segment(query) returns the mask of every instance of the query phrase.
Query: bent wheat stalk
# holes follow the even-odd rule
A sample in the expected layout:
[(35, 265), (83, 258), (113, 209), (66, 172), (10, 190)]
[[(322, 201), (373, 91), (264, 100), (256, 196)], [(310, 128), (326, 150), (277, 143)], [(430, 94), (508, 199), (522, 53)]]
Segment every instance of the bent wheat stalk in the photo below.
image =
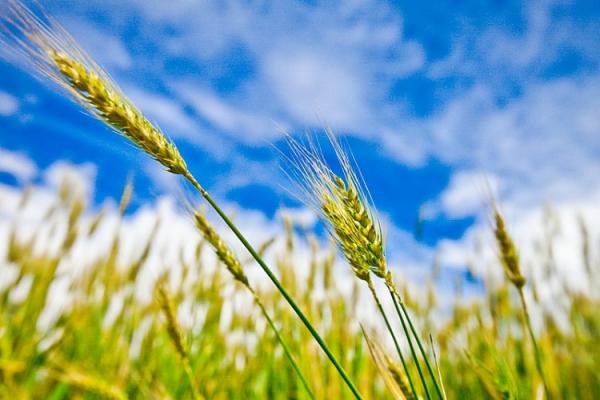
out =
[[(326, 131), (330, 143), (335, 151), (343, 173), (343, 178), (335, 174), (325, 163), (315, 144), (311, 143), (306, 147), (289, 137), (288, 144), (292, 153), (290, 159), (296, 179), (304, 196), (303, 200), (320, 214), (330, 234), (338, 244), (356, 277), (367, 284), (392, 338), (415, 397), (416, 393), (408, 368), (394, 332), (372, 283), (372, 274), (384, 280), (392, 297), (393, 284), (384, 253), (383, 237), (380, 225), (368, 205), (367, 196), (361, 189), (358, 178), (353, 171), (350, 160), (336, 140), (332, 132)], [(398, 313), (422, 384), (427, 398), (431, 398), (427, 384), (402, 313)], [(437, 389), (438, 387), (436, 378), (428, 364), (429, 371)], [(413, 334), (419, 343), (418, 337), (413, 328)], [(439, 388), (437, 393), (442, 397)]]
[(198, 182), (187, 167), (176, 146), (154, 125), (150, 123), (100, 67), (84, 52), (73, 38), (51, 17), (45, 15), (43, 20), (16, 0), (10, 0), (11, 15), (3, 20), (4, 31), (9, 34), (1, 37), (15, 53), (26, 56), (26, 63), (33, 67), (34, 73), (53, 80), (66, 90), (76, 102), (80, 103), (88, 112), (131, 141), (138, 147), (159, 162), (170, 172), (184, 177), (214, 209), (257, 262), (303, 323), (317, 342), (353, 394), (358, 399), (362, 398), (358, 390), (344, 369), (303, 312), (272, 271), (236, 226), (208, 193)]
[(194, 217), (197, 229), (201, 232), (203, 236), (209, 243), (214, 250), (217, 256), (231, 274), (235, 280), (241, 283), (252, 295), (255, 302), (259, 308), (282, 347), (286, 356), (299, 378), (308, 395), (312, 399), (316, 399), (304, 375), (299, 367), (286, 342), (273, 320), (270, 316), (264, 304), (254, 289), (250, 284), (241, 264), (234, 254), (221, 238), (202, 212), (196, 210)]

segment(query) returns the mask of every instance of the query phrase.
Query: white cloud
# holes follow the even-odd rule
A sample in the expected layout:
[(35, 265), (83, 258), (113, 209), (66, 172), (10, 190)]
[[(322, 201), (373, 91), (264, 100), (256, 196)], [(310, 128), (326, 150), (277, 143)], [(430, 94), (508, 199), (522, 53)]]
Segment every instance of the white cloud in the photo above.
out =
[(334, 55), (329, 55), (326, 51), (318, 52), (313, 49), (288, 49), (272, 52), (266, 59), (264, 67), (264, 74), (268, 83), (276, 95), (279, 103), (293, 119), (301, 124), (320, 125), (323, 120), (339, 129), (353, 129), (365, 119), (368, 111), (365, 96), (365, 91), (362, 86), (367, 80), (362, 71), (357, 71)]
[(187, 82), (180, 84), (174, 84), (173, 86), (177, 94), (199, 114), (215, 127), (220, 130), (228, 133), (242, 142), (254, 142), (261, 139), (271, 138), (279, 136), (284, 123), (275, 121), (267, 116), (245, 110), (242, 107), (229, 104), (226, 100), (209, 90), (201, 88), (191, 82)]
[[(153, 52), (136, 61), (146, 63), (140, 68), (158, 72), (173, 59), (189, 60), (200, 65), (210, 65), (209, 72), (227, 71), (232, 51), (242, 51), (249, 64), (250, 73), (231, 96), (215, 96), (208, 85), (206, 77), (200, 76), (201, 85), (194, 85), (176, 94), (196, 105), (201, 115), (226, 132), (236, 131), (238, 140), (255, 142), (276, 137), (282, 132), (273, 125), (286, 127), (293, 122), (300, 128), (327, 123), (335, 129), (372, 136), (387, 112), (381, 104), (394, 79), (405, 77), (420, 70), (426, 61), (420, 42), (403, 38), (403, 20), (398, 11), (378, 1), (353, 2), (335, 6), (325, 4), (313, 5), (275, 1), (267, 4), (230, 2), (203, 2), (191, 0), (186, 2), (168, 3), (138, 1), (118, 5), (120, 12), (115, 14), (111, 33), (105, 36), (92, 27), (89, 46), (105, 53), (111, 51), (123, 67), (129, 58), (124, 46), (109, 39), (126, 33), (121, 18), (124, 14), (136, 18), (139, 35), (135, 35), (133, 43), (152, 44)], [(97, 6), (94, 2), (82, 3), (67, 0), (62, 2), (64, 15), (85, 15)], [(164, 82), (169, 87), (184, 77), (173, 78), (165, 75)], [(108, 51), (99, 46), (104, 36), (110, 45)], [(101, 3), (105, 9), (117, 2)], [(77, 29), (79, 18), (70, 23)]]
[(137, 88), (128, 88), (127, 93), (138, 107), (154, 122), (155, 121), (161, 126), (168, 128), (168, 132), (175, 137), (185, 137), (194, 142), (201, 139), (194, 136), (200, 136), (197, 130), (196, 122), (185, 112), (183, 108), (177, 101), (168, 97)]
[(522, 96), (503, 106), (493, 104), (490, 92), (480, 88), (453, 102), (430, 121), (429, 151), (451, 165), (486, 170), (497, 176), (505, 188), (506, 200), (510, 199), (524, 205), (584, 197), (589, 193), (590, 188), (600, 184), (600, 143), (597, 139), (600, 129), (600, 119), (594, 116), (600, 104), (600, 75), (577, 80), (565, 79), (530, 86)]
[(89, 20), (85, 20), (80, 17), (69, 17), (60, 20), (74, 37), (75, 37), (85, 50), (104, 66), (111, 68), (127, 69), (132, 66), (132, 58), (125, 44), (109, 30), (100, 28)]
[(0, 148), (0, 172), (5, 172), (12, 175), (22, 182), (26, 182), (31, 180), (37, 175), (38, 171), (37, 165), (28, 157), (22, 153), (12, 152), (8, 150)]
[(87, 163), (76, 165), (66, 161), (56, 161), (43, 172), (44, 180), (48, 186), (54, 190), (59, 189), (62, 185), (66, 185), (74, 191), (73, 195), (88, 199), (94, 192), (95, 179), (97, 172), (97, 166), (91, 163)]
[(19, 103), (18, 99), (11, 95), (3, 91), (0, 91), (0, 116), (8, 117), (14, 115), (18, 111), (19, 107)]
[(439, 197), (437, 201), (433, 201), (427, 204), (425, 212), (425, 217), (430, 218), (434, 217), (441, 213), (450, 218), (462, 218), (473, 215), (481, 215), (481, 211), (490, 205), (491, 200), (500, 194), (499, 189), (499, 183), (496, 177), (483, 171), (477, 171), (459, 170), (453, 174), (447, 187)]
[(318, 217), (315, 212), (307, 208), (282, 208), (276, 213), (280, 219), (288, 218), (295, 224), (299, 226), (304, 229), (311, 229), (316, 225), (318, 221)]
[[(475, 185), (470, 183), (473, 171), (484, 170), (501, 186), (500, 200), (507, 208), (536, 213), (546, 201), (561, 207), (573, 207), (577, 199), (592, 199), (592, 188), (600, 185), (600, 118), (600, 76), (595, 72), (575, 73), (562, 78), (541, 77), (540, 71), (552, 64), (566, 47), (575, 48), (597, 60), (598, 46), (590, 26), (576, 24), (553, 11), (551, 3), (532, 3), (524, 7), (524, 30), (494, 26), (453, 38), (452, 51), (446, 59), (429, 63), (419, 42), (405, 38), (401, 13), (377, 1), (356, 1), (334, 6), (279, 2), (261, 3), (183, 1), (179, 2), (138, 1), (126, 4), (110, 0), (102, 8), (119, 8), (110, 37), (124, 37), (126, 19), (136, 17), (140, 44), (153, 45), (141, 61), (157, 75), (174, 59), (183, 59), (193, 65), (210, 66), (206, 72), (218, 76), (218, 69), (228, 72), (231, 51), (243, 51), (250, 71), (233, 93), (220, 93), (203, 74), (195, 81), (165, 75), (163, 85), (174, 91), (173, 97), (133, 93), (137, 102), (172, 133), (193, 140), (209, 136), (203, 133), (195, 137), (194, 118), (185, 107), (189, 107), (210, 124), (240, 141), (255, 142), (276, 137), (278, 124), (298, 128), (326, 123), (337, 129), (365, 136), (381, 143), (386, 153), (401, 162), (416, 166), (435, 156), (455, 171), (447, 190), (431, 203), (447, 216), (459, 218), (476, 212), (483, 202)], [(414, 117), (401, 101), (394, 103), (386, 99), (393, 82), (421, 71), (431, 78), (460, 78), (470, 83), (457, 85), (460, 91), (444, 90), (430, 116)], [(90, 47), (115, 55), (116, 68), (132, 67), (125, 46), (116, 40), (103, 49), (102, 32), (91, 32)], [(263, 181), (271, 179), (268, 169), (246, 164), (251, 173), (227, 176), (220, 184), (226, 186), (253, 178), (259, 172)], [(67, 14), (87, 15), (84, 11), (98, 7), (98, 3), (65, 1)], [(223, 158), (233, 146), (212, 139), (212, 146)], [(402, 246), (415, 250), (406, 232), (398, 233)]]

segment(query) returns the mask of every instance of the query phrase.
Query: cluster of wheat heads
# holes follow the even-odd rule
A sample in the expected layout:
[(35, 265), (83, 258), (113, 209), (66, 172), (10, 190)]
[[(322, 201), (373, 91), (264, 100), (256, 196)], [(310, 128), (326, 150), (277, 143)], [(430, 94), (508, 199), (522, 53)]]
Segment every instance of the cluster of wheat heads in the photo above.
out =
[[(32, 188), (0, 199), (0, 215), (12, 215), (5, 237), (8, 246), (1, 261), (0, 310), (0, 398), (190, 398), (223, 399), (237, 398), (310, 399), (346, 398), (349, 393), (308, 332), (302, 330), (276, 288), (253, 284), (250, 260), (238, 259), (217, 230), (205, 220), (197, 223), (208, 225), (184, 243), (175, 243), (164, 234), (174, 222), (162, 216), (148, 233), (132, 240), (135, 216), (121, 217), (133, 187), (127, 184), (117, 215), (107, 210), (91, 211), (75, 189), (65, 182), (52, 202), (39, 204), (39, 188)], [(453, 301), (436, 295), (437, 272), (433, 268), (425, 296), (409, 289), (404, 282), (395, 282), (418, 330), (432, 337), (438, 356), (427, 352), (446, 398), (538, 398), (544, 395), (544, 380), (551, 398), (596, 399), (600, 393), (599, 366), (600, 325), (598, 297), (561, 286), (554, 287), (552, 297), (558, 300), (550, 305), (538, 299), (536, 282), (530, 278), (524, 287), (531, 315), (535, 342), (531, 340), (517, 288), (509, 279), (499, 283), (494, 276), (485, 277), (485, 293), (473, 301), (456, 295)], [(414, 398), (409, 380), (410, 376), (418, 398), (425, 397), (415, 360), (405, 357), (408, 373), (387, 342), (385, 335), (371, 320), (365, 320), (365, 335), (358, 324), (357, 308), (378, 310), (369, 290), (361, 291), (363, 280), (354, 279), (352, 292), (345, 290), (344, 263), (337, 259), (336, 249), (310, 239), (308, 264), (297, 260), (307, 238), (291, 229), (287, 235), (260, 244), (261, 254), (268, 256), (283, 284), (319, 330), (365, 399)], [(541, 249), (535, 262), (551, 277), (559, 273), (545, 258), (548, 249)], [(600, 261), (596, 253), (589, 253), (589, 282), (598, 281)], [(101, 242), (105, 249), (92, 258), (81, 258), (81, 254), (92, 254)], [(410, 350), (406, 338), (397, 334), (402, 350)], [(175, 260), (161, 256), (174, 245)], [(431, 376), (426, 376), (432, 398), (436, 392)], [(56, 297), (67, 296), (62, 308), (55, 305)], [(134, 252), (128, 251), (127, 240), (138, 242)], [(32, 208), (40, 214), (35, 221), (30, 218)], [(223, 256), (211, 257), (210, 246)], [(148, 275), (158, 273), (148, 288)], [(539, 373), (536, 351), (543, 367)], [(489, 268), (501, 268), (500, 260)], [(599, 237), (589, 237), (587, 242), (596, 242)], [(51, 236), (57, 243), (45, 244)], [(139, 295), (140, 290), (154, 298)]]
[[(494, 211), (496, 239), (508, 282), (517, 288), (519, 302), (515, 307), (505, 285), (488, 288), (487, 301), (465, 305), (457, 301), (448, 323), (433, 323), (436, 302), (432, 285), (425, 306), (413, 299), (403, 283), (396, 281), (386, 263), (384, 237), (370, 200), (343, 149), (332, 139), (343, 172), (337, 176), (314, 148), (290, 140), (295, 168), (307, 202), (317, 210), (358, 281), (365, 284), (397, 353), (397, 359), (386, 353), (384, 335), (358, 330), (353, 316), (359, 295), (344, 296), (331, 275), (336, 253), (319, 260), (314, 246), (310, 273), (303, 283), (293, 266), (294, 230), (289, 228), (284, 251), (271, 268), (263, 259), (271, 241), (256, 249), (195, 178), (174, 144), (129, 101), (120, 89), (52, 18), (35, 14), (15, 1), (10, 2), (10, 13), (5, 17), (3, 42), (22, 56), (37, 75), (56, 82), (78, 103), (113, 130), (121, 134), (171, 172), (189, 181), (238, 239), (273, 284), (270, 289), (259, 290), (250, 283), (244, 265), (200, 210), (191, 217), (202, 239), (195, 258), (170, 267), (181, 271), (179, 280), (174, 282), (168, 269), (155, 283), (156, 302), (139, 302), (133, 289), (154, 245), (153, 232), (136, 260), (120, 266), (120, 235), (112, 236), (109, 253), (68, 283), (74, 302), (50, 325), (41, 330), (36, 322), (43, 316), (52, 286), (61, 280), (60, 263), (71, 256), (76, 242), (94, 237), (105, 216), (101, 214), (83, 222), (84, 199), (69, 195), (68, 186), (48, 213), (46, 222), (65, 217), (66, 234), (56, 254), (40, 254), (35, 251), (36, 234), (23, 243), (16, 221), (8, 237), (7, 259), (17, 276), (0, 289), (1, 334), (0, 349), (1, 395), (66, 398), (76, 395), (109, 398), (344, 398), (351, 396), (358, 398), (534, 398), (542, 391), (547, 398), (595, 398), (600, 392), (597, 370), (600, 322), (594, 310), (598, 299), (565, 289), (558, 295), (569, 300), (562, 314), (568, 316), (569, 326), (565, 328), (550, 314), (543, 314), (543, 323), (537, 331), (532, 323), (517, 251), (500, 214)], [(227, 325), (223, 323), (226, 308), (231, 306), (222, 290), (228, 279), (237, 285), (236, 294), (249, 296), (265, 325), (259, 330), (255, 313), (235, 312)], [(203, 243), (213, 248), (224, 273), (202, 274)], [(401, 329), (397, 329), (375, 287), (378, 280), (388, 294)], [(187, 307), (193, 316), (203, 310), (203, 322), (184, 326), (177, 313)], [(119, 208), (122, 215), (132, 190), (128, 184)], [(438, 344), (440, 353), (428, 349), (421, 331), (429, 335), (429, 342)], [(307, 331), (297, 331), (289, 311), (296, 315)], [(326, 288), (324, 299), (309, 294)], [(28, 204), (27, 191), (17, 209)], [(591, 280), (596, 268), (587, 268)], [(14, 294), (27, 288), (25, 297)]]
[(81, 49), (73, 38), (54, 19), (44, 14), (41, 18), (17, 1), (10, 2), (10, 15), (4, 19), (6, 28), (12, 35), (8, 36), (9, 42), (15, 46), (15, 50), (28, 56), (37, 73), (60, 84), (74, 100), (83, 105), (93, 115), (117, 132), (123, 135), (165, 167), (170, 172), (182, 176), (189, 181), (198, 192), (221, 217), (251, 254), (283, 296), (333, 364), (354, 396), (360, 399), (361, 395), (347, 373), (291, 295), (237, 227), (190, 172), (176, 147), (160, 130), (150, 123), (100, 67)]

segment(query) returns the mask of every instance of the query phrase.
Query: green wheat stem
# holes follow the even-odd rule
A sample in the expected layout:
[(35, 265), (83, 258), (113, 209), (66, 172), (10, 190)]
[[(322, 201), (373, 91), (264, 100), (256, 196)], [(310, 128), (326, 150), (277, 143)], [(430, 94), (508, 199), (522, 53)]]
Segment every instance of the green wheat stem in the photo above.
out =
[(200, 393), (193, 373), (189, 359), (186, 358), (184, 361), (184, 370), (185, 372), (191, 388), (192, 389), (192, 393), (195, 400), (204, 400), (204, 398)]
[(404, 318), (400, 312), (396, 299), (392, 290), (388, 286), (388, 291), (394, 303), (394, 306), (402, 326), (404, 332), (408, 342), (411, 353), (417, 368), (418, 373), (428, 399), (431, 399), (428, 386), (426, 381), (420, 364), (412, 341), (410, 332), (409, 332)]
[(520, 300), (524, 316), (525, 324), (529, 333), (532, 344), (534, 351), (534, 356), (535, 360), (536, 368), (544, 386), (544, 390), (548, 399), (552, 398), (547, 381), (546, 382), (545, 374), (543, 370), (543, 365), (540, 351), (536, 340), (531, 321), (527, 304), (522, 287), (519, 287), (518, 290)]
[(262, 258), (226, 214), (219, 206), (210, 195), (197, 181), (188, 170), (183, 175), (211, 206), (236, 236), (259, 265), (279, 291), (302, 322), (334, 366), (356, 399), (362, 399), (362, 396), (353, 382), (337, 359), (303, 312), (294, 300)]
[[(411, 390), (415, 398), (418, 398), (406, 361), (403, 355), (396, 337), (394, 333), (388, 318), (385, 312), (378, 296), (377, 295), (371, 279), (370, 278), (366, 281), (375, 301), (378, 308), (385, 322), (387, 328), (393, 340), (396, 349), (403, 367), (407, 376)], [(427, 390), (426, 384), (425, 387), (427, 398), (430, 399), (430, 396)]]
[(254, 298), (255, 302), (261, 310), (262, 314), (266, 319), (271, 328), (282, 347), (286, 356), (297, 374), (309, 397), (311, 399), (315, 400), (315, 397), (307, 381), (298, 365), (287, 344), (274, 322), (268, 313), (263, 303), (260, 299), (255, 291), (251, 287), (247, 286)]
[[(405, 315), (407, 322), (421, 354), (424, 359), (428, 371), (431, 376), (437, 393), (440, 399), (444, 399), (444, 397), (441, 389), (433, 371), (431, 364), (410, 317), (404, 303), (396, 291), (388, 286), (388, 289), (393, 300), (398, 316), (401, 321), (407, 337), (410, 337), (406, 327), (402, 313)], [(411, 340), (409, 338), (409, 344), (413, 353), (413, 357), (417, 357), (416, 356)], [(416, 366), (419, 366), (418, 362)]]

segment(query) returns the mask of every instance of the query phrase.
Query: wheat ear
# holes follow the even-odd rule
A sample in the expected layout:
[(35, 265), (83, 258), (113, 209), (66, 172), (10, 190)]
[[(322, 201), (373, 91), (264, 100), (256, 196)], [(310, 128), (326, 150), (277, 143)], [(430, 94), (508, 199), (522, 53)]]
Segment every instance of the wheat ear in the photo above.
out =
[(106, 399), (115, 400), (126, 400), (127, 396), (120, 388), (105, 381), (95, 376), (90, 375), (71, 365), (62, 360), (58, 363), (55, 359), (48, 362), (54, 367), (48, 369), (48, 374), (54, 379), (89, 393), (92, 393)]
[(157, 298), (161, 309), (167, 322), (166, 326), (168, 334), (182, 362), (184, 370), (190, 384), (195, 399), (200, 400), (205, 399), (199, 393), (195, 378), (191, 366), (187, 346), (185, 342), (183, 331), (177, 319), (173, 302), (167, 291), (163, 285), (159, 284), (157, 288)]
[(387, 365), (388, 370), (402, 392), (406, 400), (417, 400), (417, 399), (409, 388), (409, 382), (403, 370), (388, 356), (384, 354), (384, 358)]
[(494, 233), (499, 250), (499, 256), (506, 275), (508, 279), (517, 290), (519, 297), (526, 327), (530, 337), (534, 351), (534, 357), (537, 371), (542, 381), (547, 398), (553, 398), (544, 373), (542, 358), (532, 325), (528, 307), (523, 290), (526, 280), (521, 271), (520, 260), (517, 249), (511, 236), (508, 231), (503, 216), (494, 205), (493, 211), (495, 224), (494, 229)]
[(17, 51), (30, 56), (29, 64), (33, 65), (37, 74), (42, 77), (49, 78), (57, 83), (67, 91), (75, 101), (82, 105), (93, 115), (117, 132), (129, 139), (137, 146), (158, 161), (172, 173), (183, 174), (187, 171), (187, 166), (174, 144), (140, 112), (101, 68), (87, 55), (58, 23), (48, 16), (39, 17), (19, 3), (10, 1), (12, 17), (5, 17), (5, 24), (15, 34), (12, 41)]
[(221, 238), (213, 227), (208, 221), (203, 212), (197, 210), (194, 214), (194, 219), (196, 227), (214, 250), (218, 258), (222, 262), (233, 277), (236, 280), (243, 284), (244, 286), (249, 287), (249, 282), (241, 264), (238, 259)]
[[(411, 384), (412, 380), (396, 338), (372, 282), (372, 275), (383, 279), (393, 300), (423, 387), (427, 398), (431, 398), (428, 387), (411, 338), (413, 335), (418, 344), (439, 397), (442, 398), (442, 393), (425, 351), (408, 314), (399, 310), (395, 295), (396, 291), (391, 273), (387, 267), (381, 228), (369, 203), (368, 191), (362, 189), (358, 176), (354, 172), (350, 158), (336, 140), (332, 132), (327, 130), (327, 136), (335, 152), (342, 171), (342, 176), (337, 175), (325, 162), (323, 156), (315, 144), (304, 145), (289, 137), (288, 144), (292, 153), (290, 159), (293, 169), (292, 178), (296, 178), (306, 203), (320, 214), (330, 234), (338, 244), (357, 278), (366, 282), (390, 333), (401, 361)], [(408, 320), (409, 331), (404, 318)], [(404, 307), (401, 301), (399, 306)]]
[(545, 376), (541, 355), (533, 329), (527, 303), (525, 297), (523, 287), (525, 286), (526, 280), (521, 271), (520, 260), (517, 248), (508, 231), (503, 217), (496, 207), (493, 211), (495, 224), (494, 232), (499, 251), (499, 255), (506, 275), (509, 280), (517, 290), (519, 297), (525, 323), (532, 342), (536, 367), (542, 381), (547, 398), (552, 398)]

